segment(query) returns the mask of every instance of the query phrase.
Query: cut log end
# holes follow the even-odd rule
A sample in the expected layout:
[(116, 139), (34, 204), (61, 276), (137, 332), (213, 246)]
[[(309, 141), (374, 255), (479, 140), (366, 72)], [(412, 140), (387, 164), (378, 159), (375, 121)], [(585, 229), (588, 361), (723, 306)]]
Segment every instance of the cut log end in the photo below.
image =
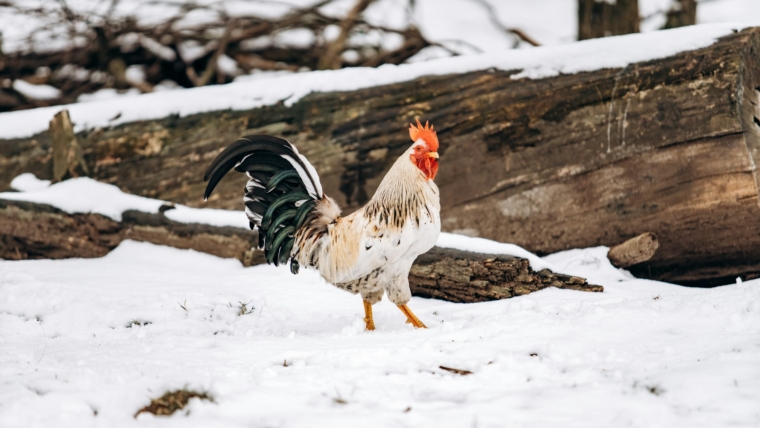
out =
[(625, 268), (631, 266), (650, 260), (655, 254), (659, 246), (659, 242), (655, 234), (648, 232), (631, 239), (611, 248), (608, 253), (608, 258), (613, 266), (620, 268)]

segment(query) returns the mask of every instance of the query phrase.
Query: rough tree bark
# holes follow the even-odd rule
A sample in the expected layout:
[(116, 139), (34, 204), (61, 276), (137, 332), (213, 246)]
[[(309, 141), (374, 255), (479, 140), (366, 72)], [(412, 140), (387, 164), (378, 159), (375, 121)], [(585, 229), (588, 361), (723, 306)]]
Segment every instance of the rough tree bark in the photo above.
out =
[(48, 205), (0, 199), (0, 258), (12, 260), (35, 259), (58, 259), (75, 257), (90, 258), (104, 256), (123, 240), (128, 239), (185, 249), (190, 249), (227, 258), (237, 258), (247, 265), (266, 263), (262, 252), (250, 250), (257, 242), (257, 233), (230, 227), (216, 227), (199, 224), (188, 224), (171, 221), (161, 214), (149, 214), (136, 211), (123, 212), (121, 223), (98, 214), (69, 214)]
[[(162, 215), (131, 211), (123, 213), (121, 223), (97, 214), (69, 214), (48, 205), (0, 199), (0, 258), (14, 260), (47, 258), (58, 259), (76, 257), (91, 258), (104, 256), (122, 241), (127, 239), (193, 250), (228, 258), (237, 258), (246, 266), (266, 263), (262, 250), (253, 249), (257, 242), (257, 232), (244, 229), (174, 222)], [(545, 270), (534, 272), (527, 260), (503, 255), (488, 255), (436, 247), (429, 253), (417, 260), (410, 275), (410, 284), (414, 295), (467, 303), (502, 299), (535, 291), (552, 286), (583, 291), (602, 292), (603, 287), (589, 284), (582, 278), (558, 274)]]
[(659, 242), (654, 234), (648, 232), (633, 238), (625, 242), (610, 248), (607, 257), (612, 265), (620, 268), (624, 268), (644, 262), (652, 258), (659, 247)]
[(639, 32), (640, 17), (639, 13), (638, 0), (618, 0), (610, 2), (602, 0), (578, 0), (578, 40), (582, 40), (635, 33)]
[[(541, 254), (600, 245), (614, 246), (647, 231), (656, 234), (661, 245), (652, 259), (631, 268), (638, 276), (691, 285), (715, 285), (760, 272), (760, 206), (759, 202), (760, 122), (758, 91), (760, 87), (760, 30), (752, 28), (724, 38), (710, 47), (630, 66), (534, 80), (510, 78), (519, 71), (486, 71), (428, 78), (350, 92), (310, 94), (289, 108), (281, 104), (248, 111), (223, 111), (128, 124), (79, 134), (85, 159), (96, 179), (115, 184), (128, 192), (196, 206), (240, 209), (244, 175), (234, 174), (222, 181), (209, 202), (204, 205), (202, 176), (207, 164), (227, 145), (242, 134), (264, 133), (282, 136), (295, 143), (317, 168), (326, 191), (350, 212), (368, 200), (394, 161), (410, 145), (404, 127), (416, 117), (431, 121), (439, 132), (441, 165), (436, 181), (441, 191), (443, 229), (514, 243)], [(0, 141), (0, 191), (21, 172), (32, 172), (42, 179), (51, 177), (49, 133), (42, 133), (31, 138)]]
[(522, 295), (553, 286), (559, 288), (599, 292), (603, 291), (603, 287), (589, 284), (582, 278), (553, 273), (545, 269), (538, 272), (533, 271), (528, 260), (509, 256), (478, 253), (435, 247), (430, 251), (418, 257), (411, 269), (409, 277), (410, 286), (414, 295), (464, 303), (488, 301)]

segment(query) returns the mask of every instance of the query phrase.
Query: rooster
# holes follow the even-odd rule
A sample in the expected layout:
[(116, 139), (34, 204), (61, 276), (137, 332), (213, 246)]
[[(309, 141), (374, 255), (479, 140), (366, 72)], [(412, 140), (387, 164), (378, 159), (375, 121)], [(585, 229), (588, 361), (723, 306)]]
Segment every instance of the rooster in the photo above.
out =
[(296, 275), (302, 265), (316, 269), (325, 280), (339, 288), (362, 296), (367, 330), (375, 330), (371, 306), (380, 301), (384, 293), (407, 316), (407, 322), (418, 328), (427, 328), (407, 306), (411, 296), (408, 279), (409, 272), (415, 258), (433, 247), (440, 233), (440, 213), (439, 191), (433, 180), (438, 170), (438, 140), (435, 130), (428, 123), (423, 127), (417, 119), (417, 126), (410, 124), (409, 134), (413, 143), (396, 161), (382, 181), (372, 199), (357, 211), (342, 218), (340, 206), (331, 198), (324, 194), (318, 175), (306, 158), (289, 141), (266, 135), (254, 135), (241, 138), (221, 152), (208, 167), (204, 177), (208, 184), (203, 197), (207, 200), (221, 179), (233, 168), (248, 175), (244, 198), (245, 210), (251, 229), (257, 228), (259, 232), (258, 246), (263, 249), (268, 263), (284, 264), (290, 261), (290, 271)]

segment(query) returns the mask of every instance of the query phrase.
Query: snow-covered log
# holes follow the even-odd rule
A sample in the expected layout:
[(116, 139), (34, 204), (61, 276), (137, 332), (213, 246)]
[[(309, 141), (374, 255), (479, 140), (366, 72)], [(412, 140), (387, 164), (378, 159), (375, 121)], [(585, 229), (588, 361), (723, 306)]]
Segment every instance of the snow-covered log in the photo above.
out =
[(265, 259), (260, 251), (250, 250), (257, 243), (257, 235), (253, 232), (233, 227), (219, 227), (202, 224), (189, 224), (169, 220), (162, 213), (152, 214), (131, 210), (123, 212), (121, 223), (97, 213), (70, 214), (50, 205), (0, 199), (0, 259), (16, 260), (31, 259), (59, 259), (75, 257), (87, 258), (102, 257), (124, 240), (129, 239), (184, 249), (190, 249), (227, 258), (237, 258), (247, 265), (264, 263)]
[[(569, 46), (487, 56), (364, 71), (352, 70), (283, 78), (196, 93), (201, 105), (191, 105), (189, 94), (150, 94), (135, 102), (71, 106), (73, 122), (93, 129), (78, 133), (86, 161), (96, 179), (115, 184), (131, 193), (202, 207), (202, 172), (218, 151), (244, 133), (267, 133), (289, 138), (316, 166), (326, 191), (350, 211), (367, 201), (394, 160), (409, 144), (404, 127), (417, 116), (436, 125), (441, 142), (441, 167), (436, 180), (441, 190), (443, 229), (516, 244), (539, 254), (600, 245), (612, 246), (648, 231), (657, 235), (660, 247), (652, 259), (629, 268), (639, 276), (696, 286), (723, 283), (760, 273), (760, 213), (759, 188), (760, 135), (758, 99), (760, 84), (760, 29), (716, 33), (715, 27), (695, 27), (663, 32), (593, 40)], [(45, 131), (30, 137), (0, 140), (0, 191), (20, 172), (34, 172), (39, 178), (51, 178), (50, 136)], [(240, 209), (244, 176), (225, 179), (207, 206)], [(26, 123), (45, 111), (9, 113), (7, 123)], [(224, 105), (237, 109), (191, 114)], [(160, 119), (153, 115), (159, 110), (180, 113)], [(319, 91), (306, 95), (314, 82), (322, 82)], [(368, 86), (368, 82), (386, 82), (385, 86)]]
[[(131, 210), (123, 213), (121, 223), (99, 214), (70, 214), (49, 205), (0, 199), (0, 259), (16, 260), (49, 258), (58, 259), (75, 257), (90, 258), (104, 256), (122, 241), (128, 239), (185, 249), (191, 249), (221, 257), (236, 258), (247, 266), (265, 263), (263, 252), (251, 248), (257, 244), (257, 232), (233, 227), (222, 227), (193, 223), (181, 223), (167, 219), (162, 212), (154, 214)], [(435, 247), (432, 251), (416, 261), (410, 276), (410, 284), (415, 295), (459, 302), (475, 302), (501, 299), (532, 292), (551, 286), (586, 291), (602, 292), (602, 286), (590, 285), (582, 278), (552, 273), (547, 268), (535, 273), (527, 259), (501, 255), (489, 255)]]

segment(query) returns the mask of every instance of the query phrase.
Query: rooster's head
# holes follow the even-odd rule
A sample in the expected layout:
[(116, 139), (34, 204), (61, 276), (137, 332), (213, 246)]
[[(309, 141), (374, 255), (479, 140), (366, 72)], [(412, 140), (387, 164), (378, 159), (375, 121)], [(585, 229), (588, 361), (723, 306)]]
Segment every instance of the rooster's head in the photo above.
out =
[(410, 157), (412, 162), (423, 172), (428, 180), (434, 179), (438, 169), (438, 155), (437, 151), (439, 145), (436, 133), (433, 127), (426, 121), (424, 128), (417, 118), (417, 126), (410, 124), (409, 133), (414, 145), (412, 146), (413, 152)]

